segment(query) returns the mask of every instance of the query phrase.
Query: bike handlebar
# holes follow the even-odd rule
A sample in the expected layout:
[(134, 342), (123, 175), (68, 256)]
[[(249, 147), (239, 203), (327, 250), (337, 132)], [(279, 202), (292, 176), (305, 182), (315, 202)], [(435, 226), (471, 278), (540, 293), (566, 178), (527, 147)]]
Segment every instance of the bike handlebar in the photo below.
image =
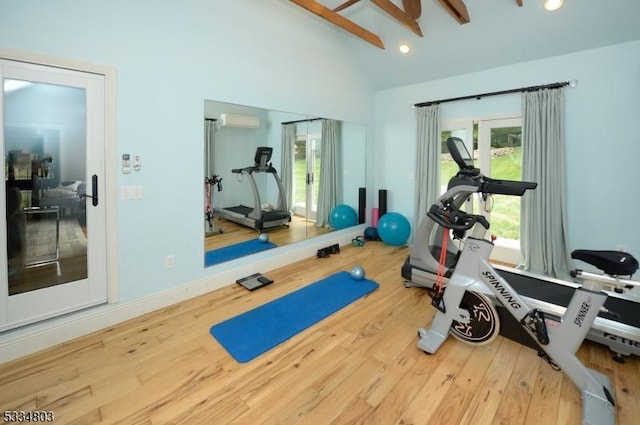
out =
[(427, 214), (427, 216), (444, 228), (459, 231), (466, 231), (472, 228), (476, 223), (480, 223), (485, 229), (489, 229), (489, 224), (485, 217), (479, 215), (471, 214), (455, 209), (451, 209), (451, 205), (447, 204), (444, 208), (434, 203)]

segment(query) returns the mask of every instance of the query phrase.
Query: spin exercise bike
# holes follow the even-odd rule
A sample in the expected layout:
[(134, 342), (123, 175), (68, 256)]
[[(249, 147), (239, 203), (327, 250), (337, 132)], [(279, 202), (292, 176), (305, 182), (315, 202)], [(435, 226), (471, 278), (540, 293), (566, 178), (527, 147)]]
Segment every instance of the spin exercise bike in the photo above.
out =
[[(453, 215), (453, 218), (460, 219), (464, 205), (476, 192), (484, 196), (495, 194), (521, 196), (528, 190), (535, 189), (537, 183), (507, 181), (494, 179), (484, 176), (474, 167), (472, 158), (461, 139), (452, 137), (447, 140), (448, 149), (460, 170), (449, 182), (448, 189), (439, 199), (416, 230), (410, 254), (401, 268), (406, 287), (423, 287), (431, 291), (436, 289), (438, 278), (444, 286), (454, 275), (462, 263), (464, 249), (468, 249), (464, 240), (468, 231), (462, 223), (442, 221), (443, 214)], [(573, 258), (584, 262), (604, 272), (605, 276), (583, 272), (576, 272), (574, 278), (579, 279), (586, 277), (603, 282), (607, 296), (597, 316), (587, 327), (586, 338), (609, 347), (615, 354), (614, 359), (620, 362), (628, 355), (640, 356), (640, 298), (632, 293), (640, 288), (637, 282), (629, 280), (638, 267), (637, 261), (629, 254), (612, 251), (599, 251), (577, 250), (572, 253)], [(545, 319), (560, 323), (567, 313), (575, 293), (584, 286), (579, 283), (552, 278), (493, 264), (493, 273), (506, 281), (527, 305), (542, 312)], [(522, 332), (520, 324), (499, 301), (495, 306), (502, 320), (499, 331), (502, 335), (535, 349), (540, 345), (526, 333)], [(476, 237), (482, 238), (487, 229), (482, 225)], [(482, 222), (482, 216), (477, 216), (476, 222)], [(481, 276), (476, 274), (475, 279), (481, 281)]]
[[(444, 288), (440, 287), (432, 302), (437, 311), (430, 328), (418, 330), (419, 339), (418, 347), (428, 353), (435, 353), (450, 334), (463, 341), (473, 344), (483, 344), (491, 342), (499, 333), (501, 321), (496, 305), (501, 305), (535, 344), (541, 357), (554, 367), (562, 370), (582, 392), (582, 424), (615, 425), (616, 408), (610, 379), (605, 375), (584, 366), (575, 354), (604, 305), (607, 295), (602, 289), (606, 285), (625, 285), (612, 276), (576, 271), (573, 276), (582, 280), (582, 284), (574, 292), (564, 314), (558, 321), (546, 317), (542, 310), (531, 307), (491, 265), (488, 260), (493, 246), (492, 242), (483, 238), (490, 225), (483, 216), (466, 213), (445, 203), (440, 205), (434, 204), (427, 215), (444, 228), (456, 231), (472, 231), (462, 250), (455, 269)], [(626, 273), (630, 267), (638, 267), (637, 261), (628, 254), (619, 252), (617, 256), (600, 256), (595, 251), (579, 251), (575, 256), (593, 265), (603, 265), (613, 273), (619, 270)]]
[(205, 177), (205, 220), (207, 223), (207, 227), (205, 232), (207, 236), (217, 234), (223, 233), (223, 229), (215, 227), (214, 215), (212, 207), (213, 203), (213, 196), (212, 187), (216, 186), (218, 192), (222, 191), (222, 178), (215, 174), (210, 177)]

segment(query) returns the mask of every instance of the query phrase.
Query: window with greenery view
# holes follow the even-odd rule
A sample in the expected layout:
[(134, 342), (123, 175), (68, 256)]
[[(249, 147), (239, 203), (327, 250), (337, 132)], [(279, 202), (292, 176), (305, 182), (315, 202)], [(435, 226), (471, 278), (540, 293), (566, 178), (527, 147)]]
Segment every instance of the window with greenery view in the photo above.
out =
[[(513, 120), (509, 120), (511, 125), (503, 126), (499, 122), (485, 121), (486, 131), (480, 131), (479, 124), (474, 122), (473, 129), (473, 151), (475, 166), (481, 169), (482, 174), (493, 178), (507, 180), (521, 180), (522, 163), (521, 148), (521, 126), (518, 118), (513, 126)], [(474, 200), (473, 207), (474, 211), (486, 215), (491, 223), (490, 233), (501, 239), (519, 240), (520, 232), (520, 197), (503, 195), (493, 195), (483, 202), (478, 198)], [(451, 158), (446, 146), (446, 139), (451, 136), (452, 131), (442, 131), (442, 140), (441, 185), (443, 194), (450, 178), (456, 174), (458, 167)]]

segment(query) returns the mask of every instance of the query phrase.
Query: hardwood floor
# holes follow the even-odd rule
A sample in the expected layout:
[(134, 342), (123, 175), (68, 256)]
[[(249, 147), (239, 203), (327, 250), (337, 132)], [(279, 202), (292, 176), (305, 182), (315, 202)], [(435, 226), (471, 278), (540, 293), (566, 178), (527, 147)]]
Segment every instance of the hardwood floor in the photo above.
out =
[[(343, 247), (342, 252), (323, 259), (311, 258), (266, 274), (276, 283), (253, 292), (233, 285), (0, 366), (0, 410), (54, 411), (56, 424), (382, 424), (503, 424), (568, 425), (580, 423), (581, 407), (578, 391), (562, 373), (553, 370), (531, 350), (501, 337), (488, 346), (473, 347), (450, 338), (435, 355), (428, 355), (416, 348), (416, 329), (429, 323), (434, 312), (427, 294), (419, 288), (404, 288), (399, 269), (408, 252), (406, 248), (391, 247), (378, 242), (367, 242), (364, 247)], [(340, 270), (349, 270), (354, 264), (361, 264), (380, 288), (250, 362), (239, 365), (209, 334), (210, 326)], [(607, 348), (585, 341), (578, 354), (587, 365), (608, 374), (614, 382), (619, 425), (637, 424), (640, 416), (640, 359), (628, 358), (625, 364), (615, 363)]]
[[(269, 240), (279, 246), (283, 246), (289, 244), (298, 242), (330, 232), (330, 229), (315, 227), (315, 221), (308, 220), (301, 216), (293, 215), (292, 220), (288, 228), (276, 228), (270, 229), (265, 232), (269, 235)], [(206, 236), (205, 241), (205, 251), (211, 250), (231, 245), (258, 237), (258, 232), (254, 229), (227, 220), (215, 218), (215, 225), (217, 229), (223, 229), (222, 233)]]

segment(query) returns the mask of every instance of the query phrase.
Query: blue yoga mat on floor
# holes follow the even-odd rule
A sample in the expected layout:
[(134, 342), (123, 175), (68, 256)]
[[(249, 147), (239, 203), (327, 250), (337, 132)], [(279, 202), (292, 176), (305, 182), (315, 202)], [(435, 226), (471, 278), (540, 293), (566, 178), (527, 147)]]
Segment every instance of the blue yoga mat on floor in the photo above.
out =
[(262, 242), (258, 239), (254, 239), (247, 241), (221, 248), (205, 252), (205, 266), (211, 266), (248, 255), (276, 247), (276, 245), (270, 242)]
[(367, 279), (361, 280), (353, 280), (348, 272), (339, 272), (254, 309), (215, 325), (209, 330), (212, 335), (238, 362), (244, 363), (251, 360), (358, 299), (378, 288), (378, 283)]

